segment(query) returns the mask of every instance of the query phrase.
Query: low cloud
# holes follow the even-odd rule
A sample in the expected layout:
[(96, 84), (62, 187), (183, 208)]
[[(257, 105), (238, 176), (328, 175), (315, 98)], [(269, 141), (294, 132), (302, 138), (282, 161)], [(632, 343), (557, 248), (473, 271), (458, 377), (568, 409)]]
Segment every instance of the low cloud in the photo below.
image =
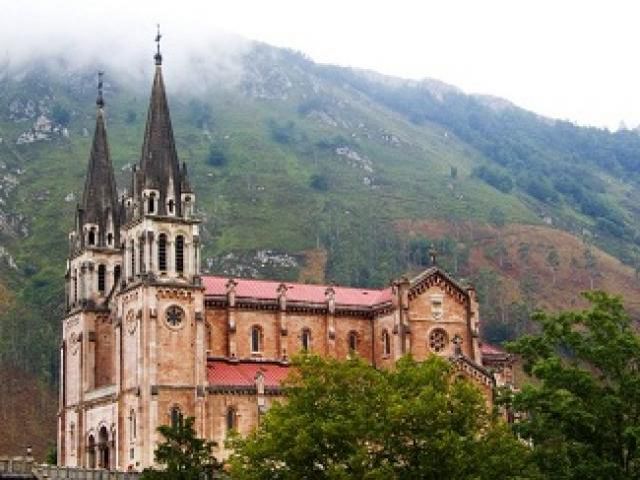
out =
[(15, 77), (39, 62), (60, 73), (93, 68), (105, 70), (108, 79), (121, 83), (147, 85), (154, 65), (156, 22), (161, 23), (162, 35), (161, 47), (165, 66), (165, 77), (172, 90), (178, 90), (196, 95), (207, 90), (208, 85), (214, 82), (230, 85), (238, 81), (242, 74), (242, 57), (251, 47), (251, 41), (211, 26), (211, 19), (204, 18), (194, 19), (198, 13), (193, 11), (189, 19), (180, 16), (180, 6), (171, 1), (172, 11), (166, 8), (154, 11), (153, 4), (145, 2), (139, 3), (116, 0), (107, 6), (88, 2), (60, 2), (12, 2), (4, 6), (0, 23), (0, 71)]

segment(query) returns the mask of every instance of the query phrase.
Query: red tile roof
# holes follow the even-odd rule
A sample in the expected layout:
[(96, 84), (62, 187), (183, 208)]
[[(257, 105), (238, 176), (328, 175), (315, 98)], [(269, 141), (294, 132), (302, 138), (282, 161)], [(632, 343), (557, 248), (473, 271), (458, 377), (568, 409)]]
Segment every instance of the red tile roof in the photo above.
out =
[[(299, 302), (319, 304), (326, 303), (325, 291), (329, 286), (285, 282), (266, 280), (242, 279), (234, 279), (237, 283), (235, 290), (238, 299), (246, 298), (277, 301), (278, 296), (277, 289), (283, 282), (287, 287), (286, 297), (288, 302)], [(362, 307), (371, 307), (392, 301), (391, 288), (379, 290), (375, 289), (364, 289), (334, 286), (336, 305)], [(206, 289), (205, 294), (209, 296), (225, 296), (227, 291), (226, 285), (230, 278), (214, 276), (203, 276), (203, 283)]]
[(507, 355), (507, 352), (500, 348), (490, 344), (483, 342), (481, 345), (480, 349), (482, 354), (485, 355)]
[(255, 386), (255, 379), (258, 372), (262, 372), (264, 376), (264, 381), (265, 387), (279, 387), (289, 372), (289, 366), (272, 362), (252, 362), (230, 361), (222, 359), (209, 359), (207, 363), (207, 374), (209, 384), (213, 386), (238, 387), (248, 387)]

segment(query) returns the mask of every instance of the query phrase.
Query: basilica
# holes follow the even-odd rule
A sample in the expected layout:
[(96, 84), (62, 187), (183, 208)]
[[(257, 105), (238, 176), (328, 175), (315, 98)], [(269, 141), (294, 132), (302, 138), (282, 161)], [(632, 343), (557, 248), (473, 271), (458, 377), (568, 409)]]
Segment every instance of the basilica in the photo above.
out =
[(281, 384), (288, 376), (290, 357), (303, 351), (341, 360), (357, 354), (374, 368), (391, 368), (400, 357), (409, 353), (419, 360), (431, 355), (442, 355), (452, 363), (454, 375), (463, 376), (479, 386), (490, 405), (496, 386), (512, 384), (511, 357), (500, 350), (481, 343), (479, 332), (480, 314), (475, 289), (457, 281), (434, 264), (415, 278), (399, 278), (383, 289), (368, 289), (203, 275), (200, 270), (200, 237), (195, 192), (190, 183), (186, 165), (178, 159), (163, 77), (160, 47), (155, 55), (155, 70), (140, 159), (133, 169), (129, 188), (123, 196), (118, 195), (107, 137), (104, 102), (100, 80), (94, 133), (84, 189), (70, 237), (66, 277), (66, 309), (60, 353), (61, 372), (58, 425), (58, 465), (137, 471), (154, 464), (154, 451), (161, 438), (156, 428), (185, 416), (194, 417), (198, 435), (217, 442), (213, 454), (222, 461), (228, 454), (223, 441), (231, 429), (245, 435), (257, 426), (273, 401), (287, 401)]

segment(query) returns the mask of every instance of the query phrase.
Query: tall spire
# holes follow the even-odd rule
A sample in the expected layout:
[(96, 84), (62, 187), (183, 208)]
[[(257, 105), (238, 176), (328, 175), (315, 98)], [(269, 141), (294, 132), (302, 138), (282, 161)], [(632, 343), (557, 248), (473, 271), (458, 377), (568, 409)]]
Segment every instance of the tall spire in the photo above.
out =
[[(102, 90), (103, 80), (103, 72), (98, 73), (98, 87), (96, 125), (90, 155), (81, 204), (82, 214), (82, 225), (93, 224), (98, 226), (97, 238), (95, 244), (99, 246), (107, 246), (107, 234), (111, 233), (114, 240), (118, 230), (118, 224), (117, 191), (107, 138), (104, 114), (104, 102)], [(115, 246), (115, 241), (110, 243)]]
[(103, 78), (104, 72), (99, 70), (98, 75), (98, 95), (96, 100), (96, 104), (99, 109), (100, 109), (104, 108), (105, 104), (103, 96)]
[(177, 154), (167, 98), (163, 79), (161, 62), (162, 58), (160, 51), (159, 43), (161, 36), (158, 29), (156, 40), (158, 45), (155, 57), (156, 63), (155, 73), (148, 112), (140, 163), (140, 193), (147, 188), (159, 192), (158, 213), (162, 215), (167, 214), (167, 207), (169, 200), (175, 207), (175, 214), (181, 215), (181, 187), (184, 183)]
[(157, 24), (157, 34), (155, 40), (157, 44), (157, 51), (154, 57), (156, 66), (157, 65), (162, 65), (162, 56), (160, 50), (160, 41), (162, 37), (161, 33), (160, 32), (160, 26), (161, 25)]

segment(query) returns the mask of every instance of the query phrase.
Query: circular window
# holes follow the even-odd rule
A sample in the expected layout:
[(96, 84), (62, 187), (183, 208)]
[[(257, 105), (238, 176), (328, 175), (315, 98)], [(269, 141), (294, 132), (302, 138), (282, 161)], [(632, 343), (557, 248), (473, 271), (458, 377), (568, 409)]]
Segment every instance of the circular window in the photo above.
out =
[(174, 328), (180, 327), (184, 319), (184, 311), (180, 306), (174, 305), (167, 308), (165, 315), (165, 319), (168, 325)]
[(432, 330), (429, 336), (429, 346), (432, 351), (438, 353), (445, 349), (447, 345), (448, 341), (448, 337), (446, 331), (440, 328)]

